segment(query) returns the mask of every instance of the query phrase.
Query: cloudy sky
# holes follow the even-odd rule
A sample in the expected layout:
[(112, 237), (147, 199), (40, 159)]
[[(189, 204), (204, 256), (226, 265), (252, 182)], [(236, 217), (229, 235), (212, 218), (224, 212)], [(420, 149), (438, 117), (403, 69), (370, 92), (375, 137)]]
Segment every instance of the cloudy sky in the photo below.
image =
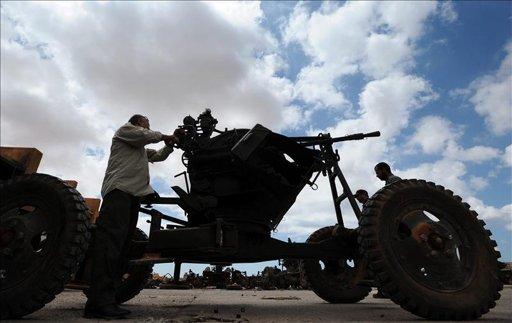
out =
[[(340, 144), (341, 165), (353, 189), (364, 188), (372, 194), (383, 184), (373, 175), (373, 166), (380, 161), (388, 161), (399, 177), (430, 179), (460, 194), (488, 223), (506, 260), (511, 261), (512, 201), (512, 93), (512, 7), (509, 2), (247, 2), (215, 2), (58, 2), (1, 2), (1, 144), (8, 146), (33, 146), (44, 152), (40, 171), (80, 182), (78, 188), (85, 196), (98, 196), (114, 131), (136, 112), (149, 116), (153, 129), (170, 133), (188, 113), (195, 116), (207, 107), (212, 108), (221, 128), (252, 127), (256, 122), (287, 135), (314, 135), (324, 131), (339, 136), (355, 132), (381, 131), (381, 137), (358, 142)], [(305, 188), (274, 236), (303, 242), (314, 229), (334, 223), (335, 218), (327, 182), (321, 178), (318, 191)], [(171, 194), (169, 186), (184, 184), (172, 176), (184, 170), (180, 162), (181, 152), (177, 151), (167, 161), (150, 166), (153, 186), (163, 195)], [(355, 219), (344, 206), (349, 226), (355, 226)], [(169, 271), (169, 265), (159, 265), (159, 271)], [(239, 266), (253, 272), (258, 266)], [(168, 209), (171, 214), (182, 215), (178, 209)], [(145, 217), (139, 224), (146, 229)]]

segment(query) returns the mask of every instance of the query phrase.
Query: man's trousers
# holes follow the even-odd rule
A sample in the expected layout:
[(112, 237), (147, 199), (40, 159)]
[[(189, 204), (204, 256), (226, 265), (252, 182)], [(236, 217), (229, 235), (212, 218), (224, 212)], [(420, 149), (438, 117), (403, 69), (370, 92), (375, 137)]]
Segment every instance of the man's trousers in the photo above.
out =
[(115, 298), (115, 288), (117, 282), (122, 274), (123, 266), (127, 259), (127, 254), (133, 233), (137, 224), (140, 199), (132, 195), (116, 189), (107, 194), (103, 200), (98, 219), (96, 223), (96, 228), (93, 234), (91, 254), (92, 260), (90, 289), (86, 292), (88, 299), (87, 306), (98, 307), (116, 303)]

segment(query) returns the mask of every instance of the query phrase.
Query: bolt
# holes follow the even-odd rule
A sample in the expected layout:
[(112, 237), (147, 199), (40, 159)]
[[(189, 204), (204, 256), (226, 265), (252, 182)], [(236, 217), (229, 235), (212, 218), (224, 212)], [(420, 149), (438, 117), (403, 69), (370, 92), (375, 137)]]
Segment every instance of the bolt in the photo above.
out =
[(437, 244), (441, 244), (443, 241), (440, 237), (436, 237), (435, 240), (435, 241)]
[(438, 254), (438, 252), (434, 250), (433, 249), (430, 253), (431, 256), (435, 258), (437, 258)]
[(450, 250), (446, 250), (445, 252), (445, 256), (449, 257), (447, 258), (452, 258), (454, 254), (452, 250), (448, 249)]

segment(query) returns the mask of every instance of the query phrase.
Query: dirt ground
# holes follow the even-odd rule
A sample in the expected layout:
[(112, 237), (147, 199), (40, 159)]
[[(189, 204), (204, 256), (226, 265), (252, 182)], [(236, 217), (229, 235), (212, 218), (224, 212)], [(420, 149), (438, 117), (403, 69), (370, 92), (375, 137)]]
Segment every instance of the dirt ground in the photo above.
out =
[[(312, 291), (255, 291), (251, 290), (239, 291), (217, 290), (162, 290), (146, 289), (135, 298), (125, 304), (124, 307), (132, 311), (130, 317), (122, 322), (328, 322), (351, 321), (408, 321), (423, 320), (409, 313), (387, 299), (375, 299), (370, 295), (360, 303), (354, 304), (329, 304), (320, 299)], [(35, 322), (44, 321), (60, 321), (71, 322), (80, 321), (89, 322), (93, 321), (82, 318), (83, 308), (85, 297), (80, 291), (66, 290), (53, 301), (42, 309), (24, 318), (23, 321)], [(479, 321), (487, 321), (512, 320), (512, 286), (506, 286), (496, 307), (489, 313), (483, 316)]]

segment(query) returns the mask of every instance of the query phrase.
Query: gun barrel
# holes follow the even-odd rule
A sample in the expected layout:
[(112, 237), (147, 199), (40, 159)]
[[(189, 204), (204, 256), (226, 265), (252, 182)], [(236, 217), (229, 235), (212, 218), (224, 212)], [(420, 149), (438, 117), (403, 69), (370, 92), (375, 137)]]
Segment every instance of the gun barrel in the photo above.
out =
[(328, 138), (314, 137), (294, 137), (292, 138), (304, 146), (310, 146), (326, 144), (331, 144), (337, 142), (356, 140), (361, 140), (368, 137), (379, 137), (380, 133), (378, 130), (374, 132), (366, 133), (358, 133), (345, 136), (341, 137)]

